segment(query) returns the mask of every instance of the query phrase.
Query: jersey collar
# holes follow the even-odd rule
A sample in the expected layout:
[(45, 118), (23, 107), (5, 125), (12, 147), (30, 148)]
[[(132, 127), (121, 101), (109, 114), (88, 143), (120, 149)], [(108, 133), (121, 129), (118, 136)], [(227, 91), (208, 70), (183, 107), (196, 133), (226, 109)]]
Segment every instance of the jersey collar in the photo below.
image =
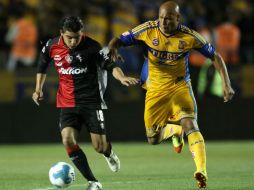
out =
[(64, 42), (63, 37), (61, 35), (58, 42), (59, 45), (65, 45)]
[[(58, 44), (64, 46), (67, 48), (68, 48), (67, 45), (66, 47), (64, 41), (62, 36), (60, 36), (58, 42)], [(77, 47), (81, 44), (84, 43), (85, 39), (85, 35), (82, 35), (82, 37), (81, 41)]]

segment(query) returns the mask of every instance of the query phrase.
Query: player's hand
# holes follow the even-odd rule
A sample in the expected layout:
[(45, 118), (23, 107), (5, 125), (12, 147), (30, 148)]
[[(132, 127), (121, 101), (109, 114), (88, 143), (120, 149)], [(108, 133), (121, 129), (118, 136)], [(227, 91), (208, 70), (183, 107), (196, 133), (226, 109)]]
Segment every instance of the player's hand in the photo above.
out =
[(224, 90), (224, 102), (226, 102), (230, 101), (233, 97), (235, 93), (230, 84), (229, 86), (225, 86), (223, 92)]
[(135, 78), (131, 77), (125, 77), (127, 76), (123, 77), (120, 79), (120, 81), (123, 85), (128, 86), (134, 85), (139, 83), (139, 80)]
[(110, 49), (109, 55), (110, 55), (111, 62), (114, 62), (119, 61), (124, 62), (124, 61), (123, 57), (119, 54), (118, 53), (117, 49)]
[(35, 91), (32, 96), (32, 98), (36, 105), (37, 104), (39, 107), (39, 101), (43, 100), (43, 92), (41, 91), (39, 92)]

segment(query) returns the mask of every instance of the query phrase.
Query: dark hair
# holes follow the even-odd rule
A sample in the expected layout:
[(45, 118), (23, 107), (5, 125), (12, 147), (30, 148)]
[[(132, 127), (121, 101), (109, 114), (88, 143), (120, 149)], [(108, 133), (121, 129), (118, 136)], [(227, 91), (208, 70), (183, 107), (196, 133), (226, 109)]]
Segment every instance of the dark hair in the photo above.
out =
[(69, 16), (64, 18), (63, 18), (61, 22), (61, 28), (62, 32), (68, 31), (73, 32), (80, 32), (78, 31), (83, 30), (84, 26), (83, 22), (82, 21), (79, 17), (73, 16)]

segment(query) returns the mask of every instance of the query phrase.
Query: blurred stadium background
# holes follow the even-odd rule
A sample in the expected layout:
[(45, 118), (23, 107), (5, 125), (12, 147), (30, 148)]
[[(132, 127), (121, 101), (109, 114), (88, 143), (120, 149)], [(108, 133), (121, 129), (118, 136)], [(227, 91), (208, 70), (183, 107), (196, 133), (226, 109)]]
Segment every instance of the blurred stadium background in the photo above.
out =
[[(159, 5), (164, 1), (160, 0), (88, 0), (84, 1), (78, 0), (0, 0), (0, 110), (1, 124), (0, 143), (56, 142), (60, 142), (58, 127), (58, 111), (55, 107), (55, 94), (57, 87), (58, 79), (53, 67), (48, 68), (48, 77), (44, 91), (45, 99), (39, 108), (32, 103), (31, 96), (35, 86), (35, 77), (38, 55), (42, 45), (50, 37), (58, 35), (59, 31), (59, 20), (65, 15), (78, 15), (84, 20), (86, 34), (98, 40), (102, 45), (106, 45), (113, 36), (118, 36), (123, 32), (147, 20), (156, 19)], [(199, 125), (204, 135), (207, 140), (224, 139), (253, 139), (254, 126), (252, 121), (254, 102), (254, 30), (253, 22), (254, 14), (254, 1), (250, 0), (177, 0), (181, 7), (182, 17), (182, 22), (201, 33), (206, 39), (212, 42), (225, 59), (236, 94), (232, 102), (224, 104), (221, 95), (221, 83), (208, 60), (194, 52), (190, 58), (190, 69), (194, 91), (197, 99), (199, 111)], [(123, 87), (115, 80), (111, 79), (106, 96), (109, 108), (107, 112), (107, 126), (110, 131), (109, 135), (113, 141), (146, 141), (143, 119), (144, 91), (138, 86), (129, 88)], [(127, 74), (138, 77), (144, 59), (139, 48), (129, 48), (121, 51), (121, 53), (125, 59), (125, 63), (118, 63)]]

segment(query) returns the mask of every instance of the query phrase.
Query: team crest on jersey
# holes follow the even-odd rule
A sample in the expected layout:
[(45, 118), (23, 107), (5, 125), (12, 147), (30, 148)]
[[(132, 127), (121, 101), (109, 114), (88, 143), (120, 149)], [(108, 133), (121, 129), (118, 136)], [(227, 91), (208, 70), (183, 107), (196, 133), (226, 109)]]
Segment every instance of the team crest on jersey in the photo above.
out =
[(152, 43), (154, 46), (158, 46), (159, 44), (159, 40), (156, 38), (155, 37), (152, 41)]
[(60, 55), (55, 55), (54, 57), (54, 61), (60, 61), (62, 59)]
[(65, 56), (65, 60), (70, 64), (72, 63), (73, 57), (68, 54)]
[(178, 49), (182, 50), (186, 48), (185, 47), (187, 46), (187, 43), (185, 41), (181, 40), (179, 40), (179, 41)]
[(83, 59), (82, 58), (80, 54), (76, 55), (76, 57), (81, 63)]

